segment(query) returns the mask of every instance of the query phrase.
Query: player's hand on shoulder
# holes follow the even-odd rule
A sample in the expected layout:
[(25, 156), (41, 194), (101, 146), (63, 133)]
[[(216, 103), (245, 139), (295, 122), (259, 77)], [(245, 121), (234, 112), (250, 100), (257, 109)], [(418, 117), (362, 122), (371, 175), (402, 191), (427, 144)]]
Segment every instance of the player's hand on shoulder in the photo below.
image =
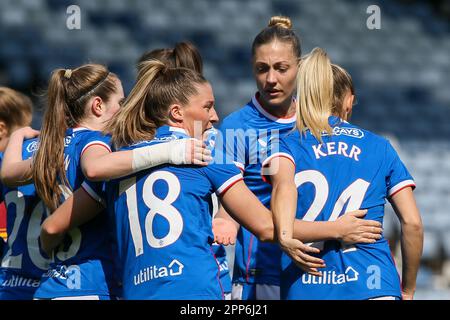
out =
[(182, 139), (176, 140), (169, 142), (171, 144), (171, 148), (170, 163), (179, 165), (182, 164), (192, 164), (196, 165), (205, 166), (212, 160), (211, 151), (207, 148), (205, 143), (197, 139), (191, 138), (189, 139)]
[(12, 133), (15, 137), (20, 137), (25, 140), (26, 139), (31, 139), (37, 137), (40, 133), (40, 131), (34, 129), (28, 126), (24, 127), (23, 127), (17, 130)]

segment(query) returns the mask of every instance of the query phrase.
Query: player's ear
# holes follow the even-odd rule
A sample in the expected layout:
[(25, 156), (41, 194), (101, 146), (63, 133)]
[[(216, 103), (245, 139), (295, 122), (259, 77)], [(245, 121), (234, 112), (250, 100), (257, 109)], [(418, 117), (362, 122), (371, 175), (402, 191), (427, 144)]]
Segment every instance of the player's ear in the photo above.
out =
[(0, 139), (3, 139), (9, 136), (9, 130), (5, 122), (1, 120), (0, 121)]
[(90, 106), (92, 114), (93, 114), (98, 117), (100, 117), (104, 112), (105, 105), (100, 97), (97, 96), (93, 98), (93, 99)]
[(343, 112), (346, 116), (350, 114), (351, 114), (355, 97), (354, 95), (349, 92), (345, 97), (343, 103)]
[(170, 105), (169, 110), (169, 119), (175, 122), (182, 122), (184, 117), (184, 111), (181, 105), (175, 103), (175, 104)]
[(8, 128), (8, 127), (5, 122), (0, 120), (0, 152), (4, 152), (5, 149), (7, 144), (10, 133), (10, 131)]

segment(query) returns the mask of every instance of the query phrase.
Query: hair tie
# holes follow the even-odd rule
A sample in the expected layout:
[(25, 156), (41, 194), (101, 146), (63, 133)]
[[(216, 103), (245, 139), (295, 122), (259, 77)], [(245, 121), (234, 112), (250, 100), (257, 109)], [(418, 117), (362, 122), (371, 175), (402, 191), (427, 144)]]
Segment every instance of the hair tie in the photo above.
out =
[(64, 77), (68, 79), (70, 79), (72, 74), (72, 70), (70, 69), (66, 69), (65, 72)]

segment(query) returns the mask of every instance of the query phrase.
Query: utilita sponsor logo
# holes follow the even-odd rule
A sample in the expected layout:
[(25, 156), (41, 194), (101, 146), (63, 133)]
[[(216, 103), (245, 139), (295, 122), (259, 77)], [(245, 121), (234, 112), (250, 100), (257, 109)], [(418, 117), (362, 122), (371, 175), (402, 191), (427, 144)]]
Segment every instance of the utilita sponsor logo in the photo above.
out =
[(39, 287), (40, 283), (40, 280), (34, 279), (25, 278), (20, 276), (12, 275), (10, 279), (5, 280), (1, 285), (3, 287), (31, 287), (35, 288)]
[(339, 274), (334, 271), (323, 271), (321, 277), (313, 276), (309, 274), (304, 273), (302, 277), (302, 283), (308, 285), (329, 285), (327, 284), (335, 285), (339, 285), (344, 284), (348, 282), (358, 281), (359, 274), (356, 270), (351, 267), (348, 267), (343, 274)]
[(139, 285), (145, 282), (147, 282), (158, 278), (162, 278), (172, 276), (180, 276), (183, 272), (184, 265), (175, 259), (167, 266), (159, 267), (155, 265), (154, 266), (150, 266), (139, 271), (139, 274), (134, 275), (134, 285)]

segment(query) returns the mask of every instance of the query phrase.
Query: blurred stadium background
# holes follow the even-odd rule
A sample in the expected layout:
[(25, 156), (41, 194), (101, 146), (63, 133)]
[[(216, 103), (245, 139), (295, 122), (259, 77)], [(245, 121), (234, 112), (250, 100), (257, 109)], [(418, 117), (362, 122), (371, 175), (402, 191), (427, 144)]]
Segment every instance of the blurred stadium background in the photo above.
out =
[[(130, 91), (135, 79), (135, 61), (144, 51), (160, 47), (171, 47), (178, 41), (189, 40), (199, 47), (204, 60), (206, 76), (211, 82), (215, 91), (218, 113), (223, 117), (245, 104), (256, 90), (251, 73), (250, 50), (254, 36), (265, 26), (272, 15), (280, 14), (289, 16), (301, 38), (304, 54), (316, 46), (326, 49), (334, 62), (343, 66), (352, 74), (356, 86), (358, 103), (353, 112), (353, 122), (363, 127), (390, 138), (417, 182), (416, 196), (425, 227), (425, 240), (423, 258), (417, 284), (416, 299), (450, 299), (450, 166), (450, 0), (419, 1), (409, 0), (338, 1), (328, 0), (179, 0), (0, 0), (0, 85), (12, 87), (30, 95), (38, 107), (40, 103), (39, 95), (47, 83), (51, 70), (58, 67), (70, 68), (88, 62), (106, 63), (122, 80), (126, 93)], [(399, 224), (389, 205), (385, 220), (385, 235), (389, 238), (399, 269)], [(65, 26), (69, 15), (65, 10), (74, 3), (81, 8), (81, 30), (70, 30)], [(378, 5), (381, 10), (381, 30), (369, 30), (366, 25), (368, 5)], [(40, 128), (41, 111), (37, 108), (33, 123), (34, 128)], [(234, 259), (230, 254), (230, 266)]]

